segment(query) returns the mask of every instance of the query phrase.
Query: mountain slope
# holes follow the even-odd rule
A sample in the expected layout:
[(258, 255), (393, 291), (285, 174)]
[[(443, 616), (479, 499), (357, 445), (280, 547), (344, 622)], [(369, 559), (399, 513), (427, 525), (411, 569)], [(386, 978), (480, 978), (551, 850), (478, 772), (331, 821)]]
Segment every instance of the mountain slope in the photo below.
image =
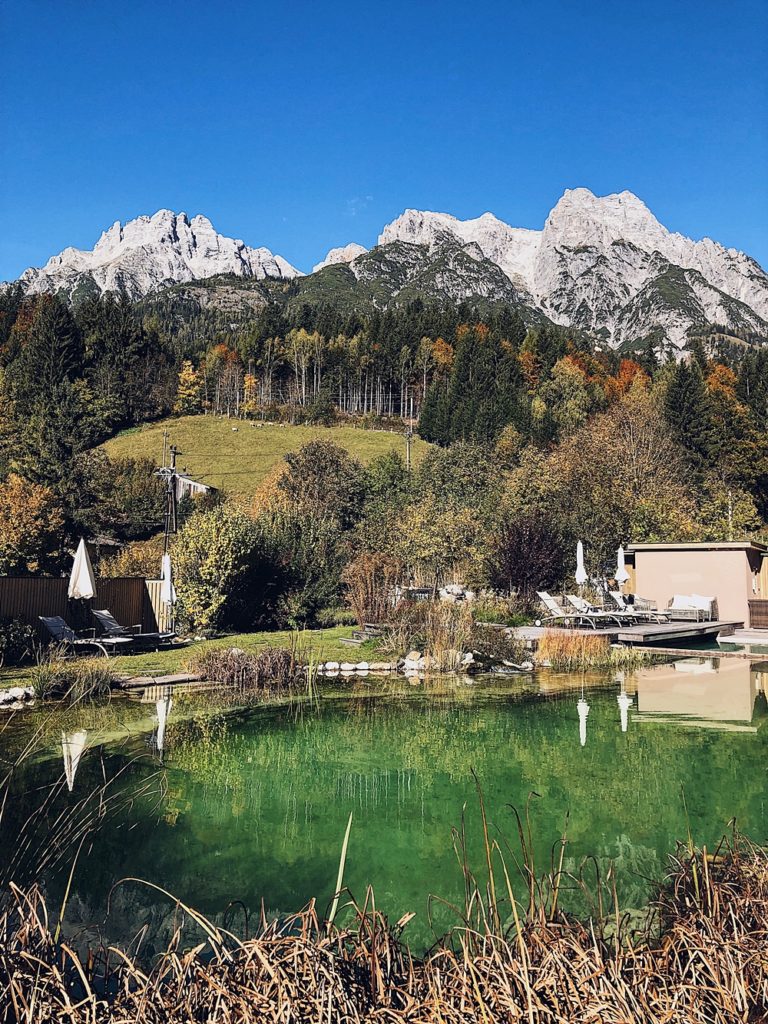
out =
[(142, 216), (123, 225), (118, 221), (104, 233), (90, 252), (69, 248), (49, 260), (42, 269), (29, 268), (19, 280), (29, 293), (60, 292), (72, 298), (109, 291), (123, 290), (132, 298), (141, 297), (169, 284), (181, 283), (223, 274), (260, 280), (267, 278), (292, 279), (300, 273), (283, 259), (264, 248), (254, 249), (237, 240), (218, 234), (208, 219), (199, 215), (189, 219), (186, 214), (162, 210), (150, 217)]
[(200, 306), (247, 314), (269, 303), (334, 304), (348, 310), (384, 309), (418, 300), (454, 304), (465, 301), (481, 309), (501, 304), (517, 307), (527, 323), (551, 322), (587, 332), (611, 345), (627, 349), (650, 338), (661, 347), (683, 349), (692, 335), (707, 336), (715, 327), (768, 339), (768, 275), (751, 257), (706, 238), (698, 242), (667, 230), (638, 198), (628, 191), (601, 197), (582, 187), (564, 192), (540, 230), (512, 227), (490, 213), (463, 221), (448, 214), (409, 209), (382, 230), (378, 244), (369, 251), (357, 243), (333, 249), (306, 277), (280, 257), (218, 234), (207, 219), (163, 211), (108, 229), (90, 253), (69, 248), (41, 268), (26, 271), (20, 281), (28, 292), (58, 291), (73, 299), (120, 288), (136, 299), (175, 284), (186, 290), (186, 296)]
[[(502, 269), (523, 300), (531, 303), (555, 322), (600, 333), (615, 345), (652, 334), (674, 347), (683, 347), (690, 331), (713, 323), (765, 335), (768, 331), (768, 276), (752, 258), (707, 239), (697, 242), (665, 229), (636, 195), (626, 192), (599, 198), (584, 188), (566, 191), (548, 217), (542, 231), (513, 228), (489, 214), (464, 222), (445, 214), (408, 210), (383, 230), (379, 243), (390, 244), (397, 240), (425, 245), (434, 250), (453, 238), (455, 244), (475, 243), (486, 257)], [(687, 283), (674, 294), (664, 291), (663, 283), (671, 277)]]

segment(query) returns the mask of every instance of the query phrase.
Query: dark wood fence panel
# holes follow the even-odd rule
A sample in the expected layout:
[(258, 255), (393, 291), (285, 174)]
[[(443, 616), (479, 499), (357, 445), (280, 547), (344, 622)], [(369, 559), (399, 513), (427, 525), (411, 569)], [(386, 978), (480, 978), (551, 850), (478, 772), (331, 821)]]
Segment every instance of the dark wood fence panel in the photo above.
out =
[[(39, 616), (61, 616), (74, 625), (82, 625), (74, 621), (73, 610), (67, 596), (68, 578), (26, 577), (0, 577), (0, 616), (18, 619), (34, 626), (41, 639), (47, 639), (47, 634), (39, 620)], [(97, 580), (96, 596), (91, 603), (95, 608), (108, 608), (120, 623), (127, 626), (140, 624), (144, 630), (157, 630), (157, 622), (144, 578), (126, 578), (111, 578)]]

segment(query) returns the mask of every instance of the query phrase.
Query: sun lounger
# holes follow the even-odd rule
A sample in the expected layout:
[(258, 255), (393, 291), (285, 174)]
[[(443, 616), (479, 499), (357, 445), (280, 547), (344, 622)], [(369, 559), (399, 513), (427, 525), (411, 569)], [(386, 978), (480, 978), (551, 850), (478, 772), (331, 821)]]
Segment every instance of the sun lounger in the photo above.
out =
[(539, 625), (547, 623), (572, 626), (588, 624), (592, 629), (597, 629), (599, 624), (605, 624), (605, 616), (581, 612), (575, 609), (567, 611), (560, 606), (556, 599), (546, 592), (536, 592), (548, 614), (535, 622)]
[(596, 607), (577, 595), (569, 594), (565, 594), (565, 599), (568, 603), (577, 613), (590, 616), (599, 622), (607, 624), (622, 626), (622, 618), (622, 613), (609, 611)]
[(74, 651), (95, 647), (107, 656), (119, 652), (126, 653), (132, 649), (134, 640), (130, 637), (95, 637), (95, 629), (77, 633), (66, 622), (61, 616), (39, 616), (40, 620), (46, 628), (53, 641)]
[(121, 626), (108, 609), (92, 609), (92, 614), (97, 624), (99, 631), (98, 639), (108, 639), (127, 638), (134, 641), (137, 647), (155, 648), (170, 642), (176, 637), (176, 633), (172, 631), (143, 631), (140, 623), (132, 626)]

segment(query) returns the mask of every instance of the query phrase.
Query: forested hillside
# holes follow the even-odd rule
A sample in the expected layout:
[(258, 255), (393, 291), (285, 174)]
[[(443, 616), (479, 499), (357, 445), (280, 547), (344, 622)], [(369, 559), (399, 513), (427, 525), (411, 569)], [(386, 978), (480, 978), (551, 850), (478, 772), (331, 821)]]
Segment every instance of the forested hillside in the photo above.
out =
[[(51, 295), (26, 296), (14, 288), (0, 296), (0, 522), (0, 572), (57, 571), (66, 563), (66, 550), (80, 533), (123, 542), (150, 538), (161, 525), (162, 500), (152, 462), (125, 448), (111, 460), (98, 445), (125, 428), (171, 415), (217, 415), (292, 424), (410, 427), (441, 447), (410, 475), (396, 451), (364, 467), (355, 457), (316, 449), (316, 465), (305, 459), (302, 471), (322, 477), (316, 493), (342, 494), (334, 473), (349, 481), (352, 495), (343, 526), (326, 500), (313, 509), (298, 498), (291, 527), (282, 522), (285, 564), (333, 542), (321, 590), (306, 609), (339, 599), (343, 566), (356, 551), (395, 552), (411, 576), (436, 580), (458, 574), (485, 584), (522, 585), (523, 564), (545, 559), (549, 577), (563, 571), (563, 554), (578, 535), (588, 538), (595, 563), (606, 563), (619, 540), (727, 538), (762, 534), (768, 510), (768, 352), (731, 335), (693, 340), (684, 360), (662, 359), (650, 343), (631, 360), (563, 327), (526, 323), (518, 307), (429, 306), (419, 301), (381, 313), (276, 299), (274, 292), (294, 286), (258, 283), (260, 301), (248, 311), (206, 306), (180, 288), (137, 303), (108, 295), (71, 306)], [(273, 478), (250, 511), (260, 516), (281, 490)]]

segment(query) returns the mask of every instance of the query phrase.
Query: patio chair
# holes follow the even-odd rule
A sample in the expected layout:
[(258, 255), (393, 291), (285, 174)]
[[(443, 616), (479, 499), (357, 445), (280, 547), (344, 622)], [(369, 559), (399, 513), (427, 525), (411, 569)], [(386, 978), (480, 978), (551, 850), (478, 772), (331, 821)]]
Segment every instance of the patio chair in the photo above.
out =
[(623, 615), (634, 618), (638, 622), (645, 621), (658, 623), (669, 622), (670, 616), (668, 611), (659, 611), (653, 608), (647, 607), (646, 603), (630, 605), (626, 602), (624, 595), (619, 591), (610, 591), (610, 596), (614, 602), (618, 611)]
[(176, 636), (175, 631), (143, 631), (141, 624), (136, 624), (132, 626), (123, 626), (119, 623), (108, 609), (92, 609), (92, 615), (99, 629), (98, 640), (109, 639), (127, 638), (135, 642), (136, 647), (156, 648), (173, 640)]
[(598, 621), (615, 625), (620, 626), (624, 625), (627, 621), (633, 618), (617, 611), (608, 611), (597, 607), (577, 595), (569, 594), (565, 594), (565, 599), (568, 603), (577, 613), (589, 616)]
[(598, 622), (605, 620), (601, 616), (583, 613), (577, 610), (567, 611), (562, 608), (556, 599), (546, 592), (536, 592), (539, 599), (549, 614), (540, 619), (536, 620), (536, 624), (550, 623), (569, 626), (588, 624), (592, 629), (598, 629)]
[(119, 651), (128, 652), (133, 646), (133, 639), (129, 637), (95, 637), (95, 629), (79, 632), (75, 632), (61, 616), (39, 616), (40, 620), (46, 628), (53, 641), (75, 652), (90, 647), (95, 647), (105, 655), (114, 654)]

